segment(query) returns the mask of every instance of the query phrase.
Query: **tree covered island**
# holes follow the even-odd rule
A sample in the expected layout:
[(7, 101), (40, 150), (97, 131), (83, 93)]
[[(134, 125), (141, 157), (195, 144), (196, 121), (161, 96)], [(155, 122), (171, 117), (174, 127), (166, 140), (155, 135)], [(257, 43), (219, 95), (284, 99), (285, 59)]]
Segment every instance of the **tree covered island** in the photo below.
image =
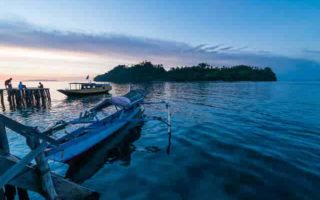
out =
[(94, 78), (94, 81), (113, 82), (123, 83), (132, 82), (139, 82), (162, 81), (276, 81), (277, 79), (276, 75), (270, 67), (263, 68), (253, 67), (244, 65), (240, 65), (231, 67), (215, 67), (205, 63), (201, 63), (195, 66), (176, 67), (169, 70), (168, 71), (164, 69), (163, 65), (155, 65), (150, 62), (144, 62), (131, 66), (123, 65), (119, 65), (114, 68), (105, 74), (99, 75)]

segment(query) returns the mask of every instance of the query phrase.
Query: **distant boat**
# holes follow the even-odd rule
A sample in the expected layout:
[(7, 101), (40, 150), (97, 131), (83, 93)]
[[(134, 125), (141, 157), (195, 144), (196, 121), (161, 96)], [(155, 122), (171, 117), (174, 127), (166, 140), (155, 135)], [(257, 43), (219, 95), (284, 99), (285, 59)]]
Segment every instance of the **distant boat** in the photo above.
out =
[(100, 94), (104, 94), (109, 93), (109, 92), (112, 88), (112, 86), (108, 83), (97, 84), (97, 83), (80, 83), (74, 82), (76, 83), (70, 83), (70, 88), (68, 89), (63, 89), (57, 90), (60, 92), (68, 96), (79, 96), (77, 97), (92, 95)]

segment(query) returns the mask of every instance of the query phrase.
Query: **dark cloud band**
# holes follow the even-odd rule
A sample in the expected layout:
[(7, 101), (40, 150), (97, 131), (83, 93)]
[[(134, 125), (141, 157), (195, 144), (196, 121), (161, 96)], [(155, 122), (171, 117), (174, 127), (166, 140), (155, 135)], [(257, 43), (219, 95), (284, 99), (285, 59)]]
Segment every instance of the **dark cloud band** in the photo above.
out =
[[(113, 34), (94, 34), (53, 30), (42, 28), (23, 22), (16, 22), (0, 21), (0, 45), (5, 46), (13, 46), (33, 48), (49, 49), (64, 50), (76, 52), (83, 52), (101, 55), (128, 56), (137, 58), (137, 60), (150, 60), (156, 62), (165, 64), (166, 66), (187, 65), (196, 64), (200, 62), (207, 62), (213, 65), (222, 66), (229, 66), (239, 64), (244, 64), (264, 67), (269, 66), (275, 70), (281, 80), (286, 80), (300, 79), (313, 80), (320, 80), (320, 64), (315, 61), (304, 59), (290, 58), (283, 56), (278, 56), (268, 53), (247, 51), (248, 47), (242, 47), (224, 46), (220, 44), (212, 45), (202, 44), (195, 46), (181, 42), (169, 41), (147, 38)], [(320, 53), (313, 51), (309, 50), (309, 53)]]

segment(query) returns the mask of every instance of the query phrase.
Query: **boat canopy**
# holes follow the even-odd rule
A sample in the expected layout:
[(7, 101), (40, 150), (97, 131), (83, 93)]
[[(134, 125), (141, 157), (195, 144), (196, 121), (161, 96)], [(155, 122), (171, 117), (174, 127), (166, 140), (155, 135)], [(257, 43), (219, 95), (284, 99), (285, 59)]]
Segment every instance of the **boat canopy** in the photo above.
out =
[(111, 97), (111, 99), (110, 100), (112, 104), (117, 106), (124, 107), (130, 106), (131, 102), (131, 100), (129, 98), (122, 96), (118, 97)]
[(129, 107), (135, 105), (135, 104), (143, 102), (144, 99), (146, 95), (146, 92), (142, 90), (131, 90), (126, 94), (122, 96), (117, 97), (113, 97), (109, 99), (106, 99), (99, 103), (94, 107), (91, 109), (89, 110), (92, 112), (96, 112), (102, 110), (102, 109), (110, 106), (113, 105), (121, 107)]
[(111, 85), (108, 83), (89, 83), (77, 82), (68, 83), (71, 85), (99, 85), (97, 86), (102, 85), (100, 86)]

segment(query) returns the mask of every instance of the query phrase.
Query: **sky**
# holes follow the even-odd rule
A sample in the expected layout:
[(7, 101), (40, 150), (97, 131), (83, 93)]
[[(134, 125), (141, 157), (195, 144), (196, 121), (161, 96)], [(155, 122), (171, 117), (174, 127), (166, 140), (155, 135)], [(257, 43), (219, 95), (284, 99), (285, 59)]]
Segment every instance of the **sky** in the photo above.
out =
[(159, 64), (163, 64), (167, 69), (176, 66), (194, 65), (201, 62), (205, 62), (217, 66), (229, 66), (244, 64), (262, 67), (269, 66), (276, 72), (280, 80), (320, 80), (320, 5), (320, 1), (304, 0), (270, 0), (266, 1), (254, 0), (223, 1), (217, 0), (192, 0), (186, 1), (170, 0), (160, 0), (136, 1), (126, 0), (118, 1), (114, 0), (104, 1), (95, 0), (87, 1), (76, 0), (60, 1), (34, 1), (0, 0), (0, 79), (10, 76), (16, 77), (33, 78), (66, 79), (76, 77), (84, 77), (88, 74), (92, 76), (108, 71), (118, 64), (133, 64), (146, 60)]

